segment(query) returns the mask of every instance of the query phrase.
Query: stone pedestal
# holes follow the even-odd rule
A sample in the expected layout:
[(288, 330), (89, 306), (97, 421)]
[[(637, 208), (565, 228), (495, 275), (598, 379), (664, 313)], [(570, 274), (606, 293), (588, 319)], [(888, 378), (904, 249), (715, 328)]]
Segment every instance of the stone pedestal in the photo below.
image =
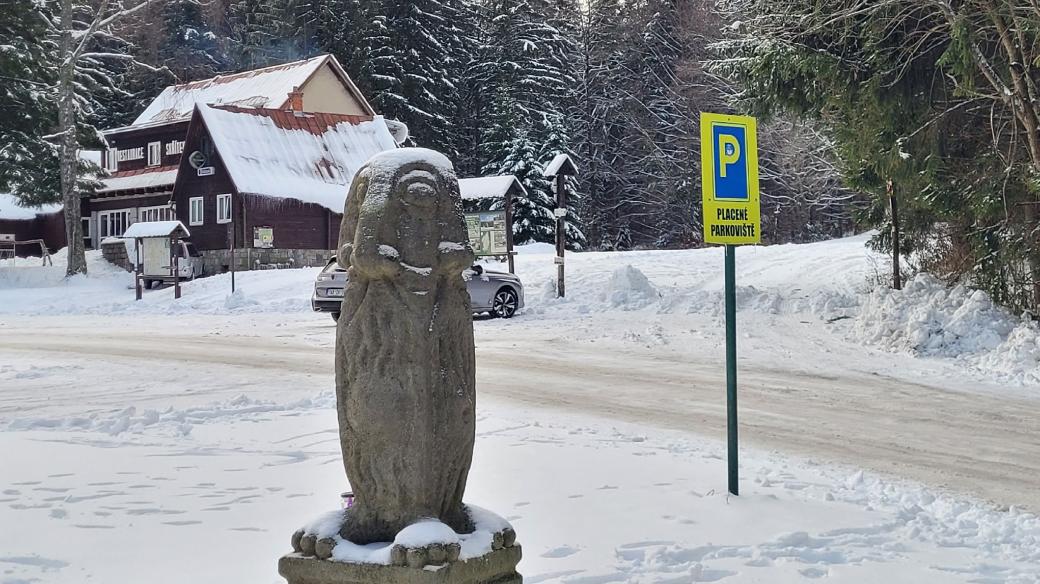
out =
[(521, 549), (519, 545), (495, 550), (483, 556), (449, 563), (436, 567), (428, 566), (422, 569), (374, 564), (353, 564), (323, 560), (294, 553), (282, 557), (279, 562), (279, 573), (291, 584), (522, 584), (522, 577), (515, 569), (521, 558)]

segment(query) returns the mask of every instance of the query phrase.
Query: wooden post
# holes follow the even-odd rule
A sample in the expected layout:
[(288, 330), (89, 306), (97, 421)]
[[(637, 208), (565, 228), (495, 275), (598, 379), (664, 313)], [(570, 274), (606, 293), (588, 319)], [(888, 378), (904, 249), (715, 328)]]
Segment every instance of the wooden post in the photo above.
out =
[(892, 245), (893, 275), (893, 288), (896, 290), (901, 290), (900, 257), (900, 237), (898, 207), (897, 199), (895, 193), (893, 181), (889, 180), (887, 183), (887, 190), (889, 198), (892, 225), (891, 229)]
[(512, 194), (514, 186), (511, 185), (506, 194), (505, 208), (506, 218), (506, 242), (508, 269), (509, 273), (515, 274), (515, 269), (513, 237), (513, 196)]
[(181, 299), (181, 292), (179, 270), (179, 255), (175, 250), (174, 246), (180, 244), (176, 237), (171, 237), (171, 244), (170, 248), (173, 261), (173, 271), (175, 294), (175, 299)]
[(566, 238), (565, 229), (566, 197), (565, 181), (566, 177), (562, 172), (556, 175), (556, 245), (557, 283), (557, 296), (561, 298), (565, 296), (565, 273), (564, 258)]
[(143, 294), (141, 274), (143, 268), (141, 255), (142, 249), (142, 238), (135, 238), (135, 278), (136, 300), (142, 300)]
[(231, 276), (231, 285), (232, 293), (235, 293), (236, 286), (235, 277), (235, 237), (234, 220), (228, 225), (228, 232), (230, 256), (230, 261), (229, 261)]

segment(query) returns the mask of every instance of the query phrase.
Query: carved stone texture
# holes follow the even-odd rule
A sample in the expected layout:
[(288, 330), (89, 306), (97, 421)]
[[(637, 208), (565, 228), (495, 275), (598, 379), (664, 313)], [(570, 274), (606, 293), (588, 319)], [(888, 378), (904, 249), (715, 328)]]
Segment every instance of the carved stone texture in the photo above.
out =
[(436, 518), (461, 534), (474, 530), (462, 502), (473, 451), (475, 419), (475, 377), (473, 328), (468, 295), (461, 274), (475, 259), (468, 241), (457, 178), (448, 159), (433, 151), (416, 148), (396, 150), (375, 156), (356, 174), (347, 200), (340, 233), (338, 261), (349, 273), (337, 334), (336, 355), (337, 407), (344, 464), (355, 498), (339, 534), (357, 544), (392, 541), (399, 531), (422, 518)]

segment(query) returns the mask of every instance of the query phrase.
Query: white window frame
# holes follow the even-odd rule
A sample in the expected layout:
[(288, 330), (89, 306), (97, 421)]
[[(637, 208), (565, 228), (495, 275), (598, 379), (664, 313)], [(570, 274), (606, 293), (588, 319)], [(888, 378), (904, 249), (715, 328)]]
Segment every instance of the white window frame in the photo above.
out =
[(232, 198), (232, 194), (219, 194), (216, 198), (216, 207), (217, 211), (216, 220), (217, 224), (226, 224), (231, 222), (232, 218), (231, 206)]
[(169, 205), (142, 207), (138, 208), (138, 221), (144, 222), (153, 221), (169, 221), (176, 220), (175, 208)]
[(189, 200), (189, 226), (199, 226), (204, 225), (204, 197), (191, 197)]
[(148, 167), (156, 166), (160, 166), (162, 161), (162, 142), (150, 142), (148, 145)]
[(118, 148), (108, 148), (106, 153), (105, 160), (105, 169), (110, 172), (114, 172), (118, 171)]
[(103, 211), (98, 212), (98, 222), (97, 233), (99, 242), (109, 237), (118, 237), (122, 236), (126, 229), (136, 221), (136, 209), (131, 208), (129, 209), (123, 209)]

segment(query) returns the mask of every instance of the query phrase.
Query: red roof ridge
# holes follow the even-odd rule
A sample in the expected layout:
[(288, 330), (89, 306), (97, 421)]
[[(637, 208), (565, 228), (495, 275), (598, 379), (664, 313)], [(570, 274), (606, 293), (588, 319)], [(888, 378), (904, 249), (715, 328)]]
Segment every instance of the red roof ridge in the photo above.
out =
[(179, 169), (179, 164), (171, 165), (152, 167), (148, 167), (140, 169), (125, 170), (113, 172), (106, 178), (119, 178), (160, 172), (175, 171)]
[(305, 112), (268, 108), (252, 108), (223, 104), (219, 105), (209, 105), (210, 108), (232, 113), (236, 113), (268, 118), (280, 129), (287, 129), (306, 130), (318, 136), (334, 126), (345, 122), (355, 126), (365, 122), (370, 122), (374, 120), (374, 116), (351, 114), (344, 114), (325, 112)]

